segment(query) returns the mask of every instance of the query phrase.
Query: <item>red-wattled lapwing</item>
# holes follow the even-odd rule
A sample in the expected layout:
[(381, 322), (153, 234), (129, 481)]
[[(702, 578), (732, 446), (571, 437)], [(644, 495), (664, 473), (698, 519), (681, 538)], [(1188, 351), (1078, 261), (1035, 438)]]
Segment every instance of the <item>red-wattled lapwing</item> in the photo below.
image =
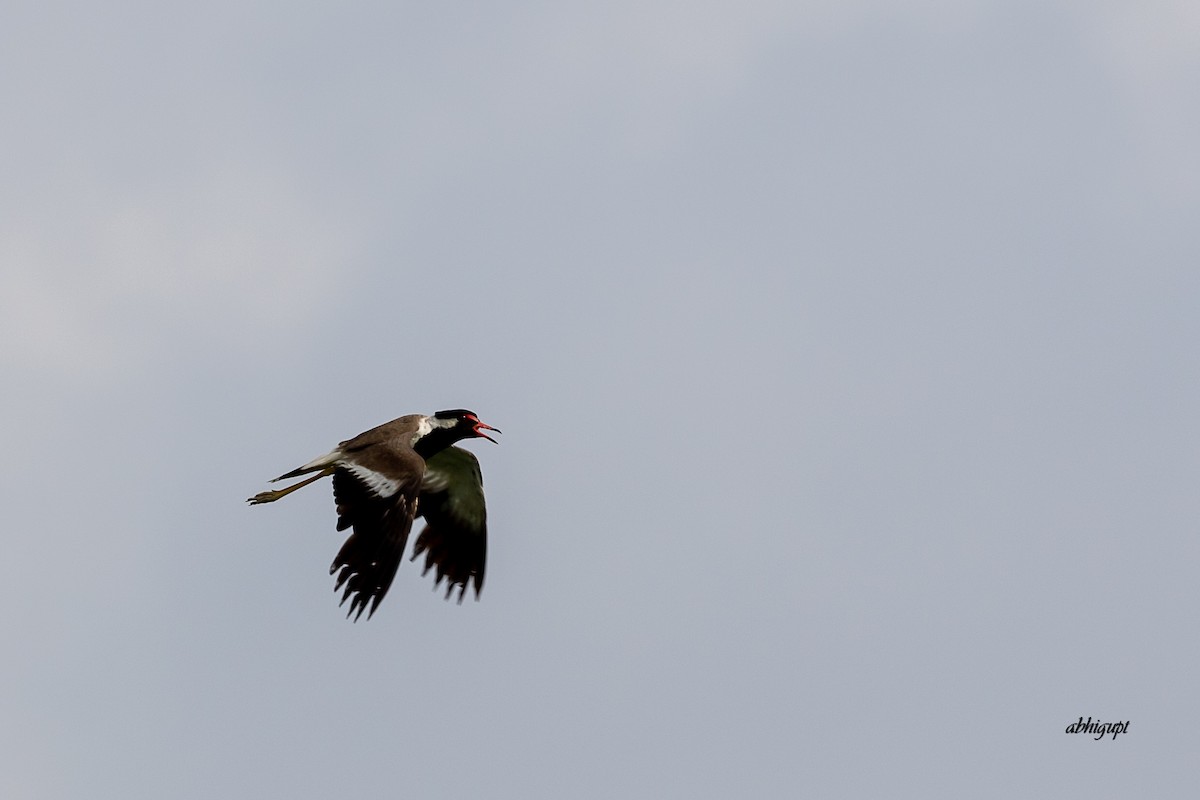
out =
[(437, 566), (436, 586), (447, 578), (447, 599), (457, 585), (460, 604), (469, 582), (473, 583), (477, 600), (482, 587), (486, 556), (486, 515), (481, 472), (475, 455), (452, 444), (462, 439), (480, 437), (496, 442), (483, 431), (501, 431), (480, 421), (475, 413), (461, 409), (438, 412), (431, 416), (416, 414), (404, 416), (342, 442), (331, 452), (277, 478), (273, 482), (315, 472), (314, 476), (282, 489), (259, 493), (247, 501), (253, 505), (271, 502), (332, 473), (338, 531), (353, 528), (331, 565), (330, 574), (338, 573), (335, 591), (344, 588), (341, 602), (352, 601), (347, 615), (357, 620), (366, 609), (369, 619), (387, 592), (400, 564), (414, 518), (423, 515), (427, 524), (415, 543), (412, 559), (426, 552), (425, 572)]

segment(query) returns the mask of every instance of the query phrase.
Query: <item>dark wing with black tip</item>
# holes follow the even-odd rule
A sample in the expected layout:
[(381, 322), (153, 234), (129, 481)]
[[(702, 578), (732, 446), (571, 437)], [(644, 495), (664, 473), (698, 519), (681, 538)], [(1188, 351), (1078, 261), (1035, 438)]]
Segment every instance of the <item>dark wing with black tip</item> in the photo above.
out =
[(337, 530), (353, 529), (332, 563), (329, 573), (337, 575), (335, 590), (343, 590), (342, 603), (350, 600), (349, 615), (357, 621), (365, 609), (369, 619), (389, 589), (401, 561), (417, 507), (417, 500), (425, 467), (425, 461), (404, 442), (398, 440), (394, 445), (374, 446), (357, 453), (348, 453), (334, 471), (333, 482), (338, 517)]
[(458, 602), (461, 603), (469, 582), (473, 586), (478, 599), (484, 579), (487, 546), (486, 527), (486, 509), (479, 464), (475, 456), (467, 450), (452, 446), (427, 459), (425, 473), (420, 492), (419, 513), (427, 523), (417, 539), (412, 558), (425, 554), (424, 573), (436, 566), (436, 587), (444, 578), (448, 581), (446, 599), (450, 597), (454, 589), (458, 588)]

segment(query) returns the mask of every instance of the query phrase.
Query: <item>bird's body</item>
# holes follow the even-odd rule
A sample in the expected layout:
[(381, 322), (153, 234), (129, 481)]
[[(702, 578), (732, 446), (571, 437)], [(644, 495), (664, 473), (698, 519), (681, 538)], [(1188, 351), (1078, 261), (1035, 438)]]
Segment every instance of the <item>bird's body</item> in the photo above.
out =
[(428, 416), (416, 414), (400, 417), (343, 442), (328, 453), (273, 480), (280, 481), (314, 472), (318, 474), (283, 489), (260, 493), (248, 501), (252, 504), (272, 502), (327, 475), (332, 475), (339, 529), (352, 531), (335, 558), (329, 572), (337, 574), (335, 590), (343, 589), (342, 603), (350, 599), (349, 615), (359, 618), (365, 609), (370, 618), (387, 592), (399, 566), (414, 519), (424, 515), (427, 524), (416, 542), (414, 556), (426, 553), (425, 571), (437, 566), (436, 584), (448, 579), (447, 598), (457, 585), (461, 602), (469, 582), (473, 584), (477, 598), (482, 586), (486, 556), (486, 516), (480, 468), (473, 454), (452, 445), (463, 438), (480, 437), (493, 441), (483, 430), (499, 431), (481, 422), (473, 412), (452, 409)]

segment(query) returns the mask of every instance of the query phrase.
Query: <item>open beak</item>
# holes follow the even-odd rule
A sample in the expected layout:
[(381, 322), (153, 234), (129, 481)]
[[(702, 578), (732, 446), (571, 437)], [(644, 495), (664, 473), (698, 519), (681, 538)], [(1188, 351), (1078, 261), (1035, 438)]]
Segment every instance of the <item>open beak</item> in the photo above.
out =
[(498, 433), (503, 433), (499, 429), (482, 422), (477, 421), (473, 429), (476, 436), (487, 439), (498, 444), (495, 439), (482, 432), (484, 430), (489, 430)]

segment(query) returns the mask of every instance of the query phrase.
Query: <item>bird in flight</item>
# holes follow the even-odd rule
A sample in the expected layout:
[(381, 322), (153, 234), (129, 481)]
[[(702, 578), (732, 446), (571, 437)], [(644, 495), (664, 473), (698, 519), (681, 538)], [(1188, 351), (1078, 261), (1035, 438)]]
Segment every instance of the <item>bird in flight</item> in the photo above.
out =
[(412, 560), (425, 553), (424, 573), (436, 566), (436, 586), (447, 579), (447, 600), (457, 586), (460, 604), (469, 583), (473, 585), (477, 600), (483, 583), (486, 555), (486, 512), (480, 467), (474, 454), (453, 444), (466, 438), (484, 438), (496, 443), (485, 431), (501, 432), (483, 422), (471, 411), (455, 408), (430, 415), (410, 414), (379, 426), (341, 443), (330, 452), (272, 480), (276, 482), (316, 472), (316, 474), (285, 488), (262, 492), (247, 500), (253, 505), (273, 502), (327, 475), (332, 475), (338, 531), (352, 530), (330, 567), (330, 575), (337, 573), (335, 591), (343, 590), (341, 604), (351, 601), (347, 616), (357, 621), (365, 610), (369, 620), (387, 592), (398, 570), (415, 517), (425, 517), (426, 524), (415, 544)]

